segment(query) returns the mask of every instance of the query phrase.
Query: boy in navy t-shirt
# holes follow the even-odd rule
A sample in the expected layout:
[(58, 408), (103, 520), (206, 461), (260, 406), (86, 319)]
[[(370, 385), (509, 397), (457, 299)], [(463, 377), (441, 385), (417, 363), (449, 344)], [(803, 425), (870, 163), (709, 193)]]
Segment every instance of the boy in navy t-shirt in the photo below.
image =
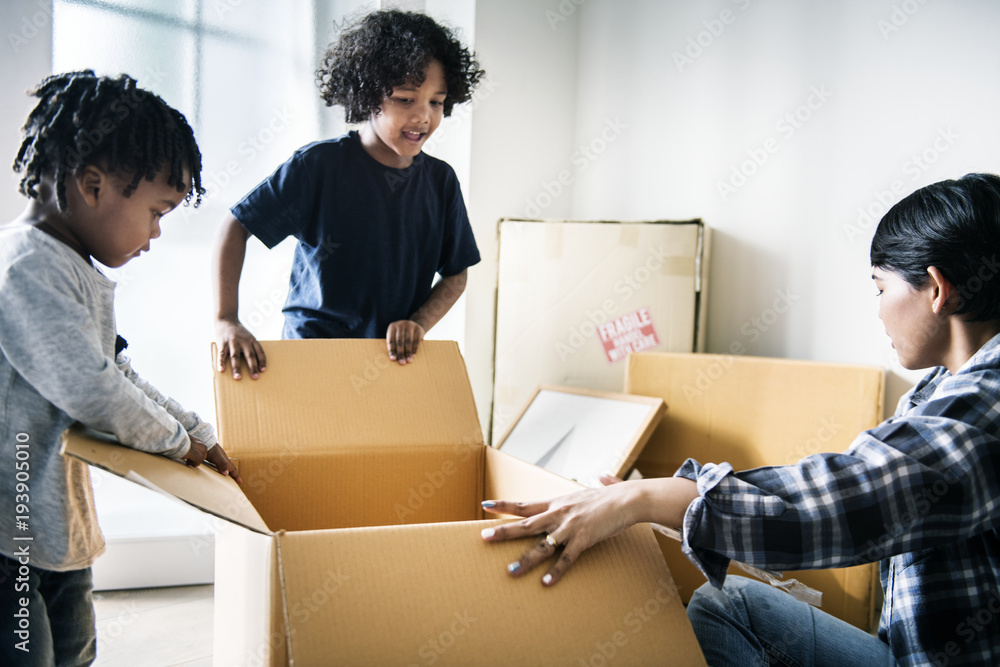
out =
[(347, 123), (365, 123), (359, 131), (304, 146), (230, 210), (216, 245), (218, 371), (231, 362), (233, 377), (240, 378), (243, 361), (254, 379), (267, 363), (258, 341), (238, 320), (238, 287), (247, 240), (252, 233), (270, 249), (290, 235), (297, 239), (285, 313), (284, 338), (385, 337), (390, 358), (404, 364), (411, 361), (424, 335), (451, 308), (465, 289), (467, 268), (480, 260), (455, 172), (447, 163), (423, 153), (421, 148), (455, 104), (467, 101), (484, 73), (470, 52), (446, 29), (425, 15), (391, 10), (370, 13), (346, 30), (329, 49), (318, 75), (322, 95), (328, 106), (343, 105)]

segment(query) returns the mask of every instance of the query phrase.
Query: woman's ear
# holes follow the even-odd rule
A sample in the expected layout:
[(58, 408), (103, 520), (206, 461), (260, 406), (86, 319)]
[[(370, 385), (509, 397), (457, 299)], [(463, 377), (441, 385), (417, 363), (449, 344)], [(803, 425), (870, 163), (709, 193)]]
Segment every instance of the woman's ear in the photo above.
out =
[(932, 289), (931, 294), (932, 300), (931, 305), (932, 311), (936, 314), (949, 314), (955, 311), (960, 304), (953, 302), (961, 298), (959, 292), (949, 280), (945, 278), (937, 267), (932, 266), (927, 269), (929, 277), (929, 282)]
[(94, 165), (87, 165), (80, 172), (70, 177), (72, 178), (84, 201), (90, 207), (96, 207), (98, 203), (99, 198), (108, 182), (108, 176), (103, 170)]

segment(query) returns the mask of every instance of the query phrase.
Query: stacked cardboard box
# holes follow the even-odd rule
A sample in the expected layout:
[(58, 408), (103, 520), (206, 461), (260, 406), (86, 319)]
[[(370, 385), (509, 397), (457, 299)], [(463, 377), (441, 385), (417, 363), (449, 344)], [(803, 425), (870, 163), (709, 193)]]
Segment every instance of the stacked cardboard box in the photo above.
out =
[(528, 220), (504, 219), (499, 222), (499, 250), (492, 423), (492, 442), (499, 440), (539, 384), (561, 385), (607, 391), (621, 391), (627, 354), (643, 350), (694, 352), (702, 350), (710, 231), (700, 220), (636, 222)]
[[(642, 353), (629, 358), (625, 389), (629, 393), (662, 398), (667, 405), (666, 415), (653, 432), (635, 466), (645, 477), (672, 475), (689, 456), (703, 463), (728, 462), (737, 470), (793, 463), (811, 454), (844, 451), (859, 433), (882, 422), (884, 395), (884, 372), (880, 368), (776, 359), (703, 354)], [(794, 578), (822, 593), (822, 609), (867, 631), (874, 625), (881, 603), (877, 563), (841, 569), (785, 572), (786, 579)], [(678, 542), (658, 537), (685, 603), (705, 579), (681, 552)], [(731, 572), (745, 574), (734, 567)]]

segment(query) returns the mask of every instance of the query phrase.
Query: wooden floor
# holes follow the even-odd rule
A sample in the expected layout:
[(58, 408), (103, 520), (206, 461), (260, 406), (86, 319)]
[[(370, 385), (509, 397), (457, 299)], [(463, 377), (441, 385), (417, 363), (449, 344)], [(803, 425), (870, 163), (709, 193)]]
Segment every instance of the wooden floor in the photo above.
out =
[(213, 589), (211, 585), (168, 588), (142, 589), (119, 591), (103, 591), (94, 593), (97, 624), (97, 655), (96, 666), (111, 667), (134, 667), (138, 665), (153, 667), (164, 667), (182, 665), (186, 667), (210, 667), (212, 661)]

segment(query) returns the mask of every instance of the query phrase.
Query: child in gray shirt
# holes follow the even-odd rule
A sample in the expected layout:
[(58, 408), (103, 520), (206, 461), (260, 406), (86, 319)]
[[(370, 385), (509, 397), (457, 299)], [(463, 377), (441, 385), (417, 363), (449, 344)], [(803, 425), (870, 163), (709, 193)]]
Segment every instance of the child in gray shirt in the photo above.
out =
[(91, 664), (96, 652), (91, 566), (105, 546), (96, 518), (88, 466), (60, 455), (61, 433), (75, 422), (109, 433), (125, 446), (170, 457), (194, 466), (206, 461), (240, 482), (237, 471), (217, 442), (212, 426), (163, 395), (135, 374), (123, 352), (126, 343), (117, 335), (113, 307), (114, 283), (102, 274), (94, 262), (114, 268), (149, 250), (150, 240), (160, 236), (159, 219), (181, 203), (201, 203), (201, 155), (185, 117), (125, 75), (113, 79), (87, 71), (48, 76), (32, 94), (40, 100), (23, 127), (24, 138), (13, 168), (25, 174), (19, 189), (30, 201), (21, 217), (0, 228), (0, 665)]

